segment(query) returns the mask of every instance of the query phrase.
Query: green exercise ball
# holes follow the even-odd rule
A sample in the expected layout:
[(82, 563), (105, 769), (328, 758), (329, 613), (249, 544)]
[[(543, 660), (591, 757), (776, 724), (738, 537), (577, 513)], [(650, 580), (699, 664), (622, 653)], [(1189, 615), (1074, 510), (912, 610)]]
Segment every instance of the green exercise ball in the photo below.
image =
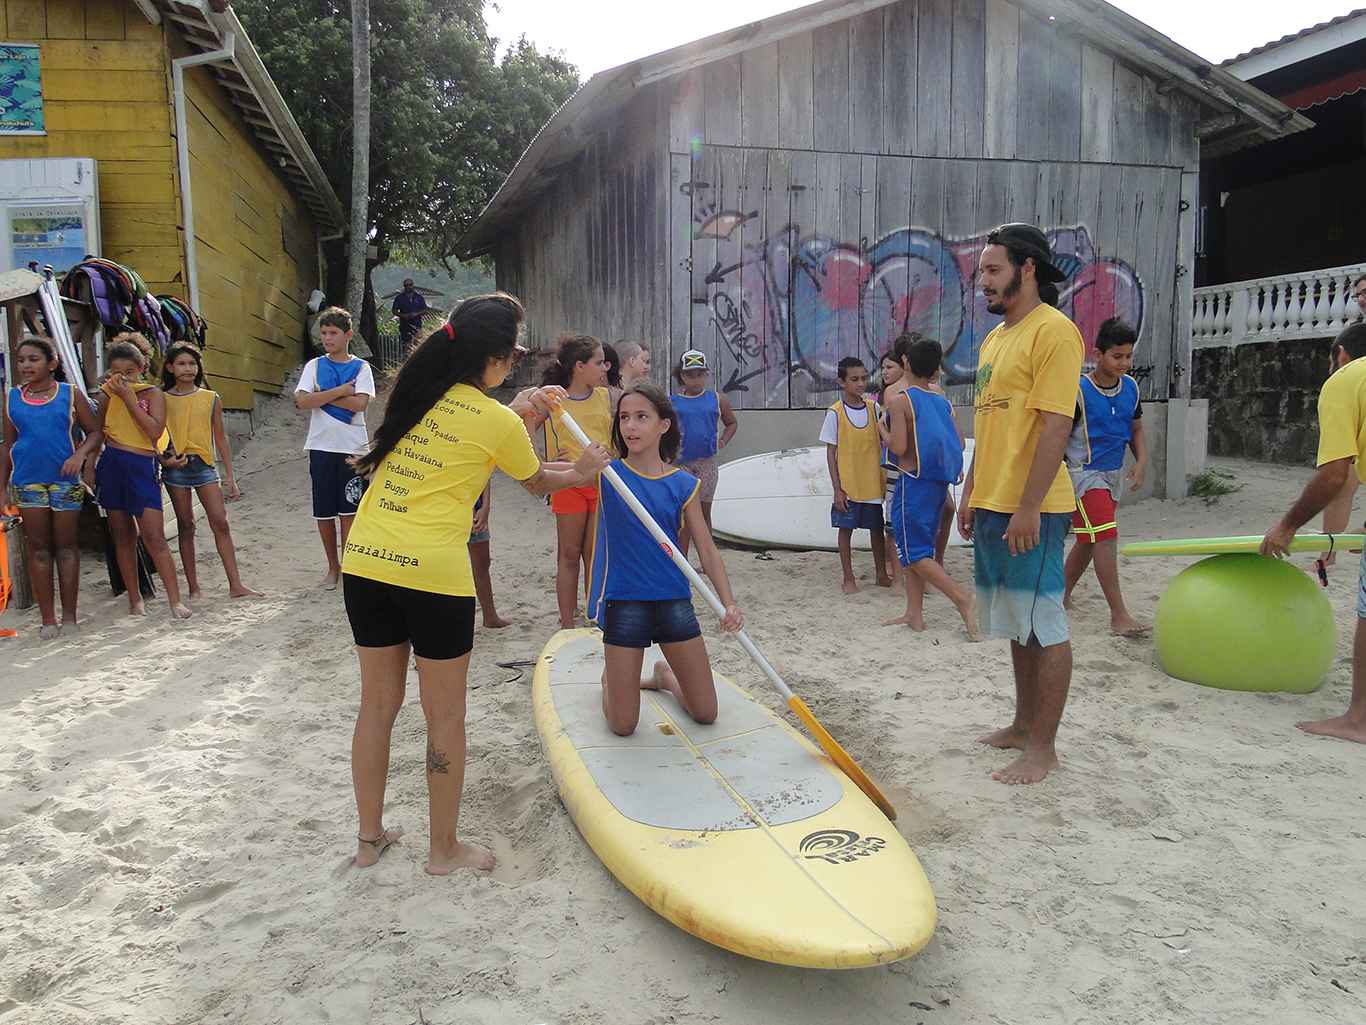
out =
[(1285, 562), (1252, 554), (1226, 554), (1207, 558), (1186, 568), (1171, 583), (1159, 603), (1154, 626), (1154, 643), (1163, 671), (1176, 678), (1211, 687), (1240, 691), (1309, 693), (1318, 687), (1331, 667), (1337, 647), (1332, 607), (1318, 585), (1303, 571)]

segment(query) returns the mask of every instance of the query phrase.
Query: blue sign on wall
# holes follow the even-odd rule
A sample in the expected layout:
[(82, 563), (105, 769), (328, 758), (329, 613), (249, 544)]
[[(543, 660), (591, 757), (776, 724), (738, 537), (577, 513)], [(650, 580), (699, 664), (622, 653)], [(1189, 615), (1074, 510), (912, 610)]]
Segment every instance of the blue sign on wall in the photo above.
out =
[(44, 110), (40, 74), (39, 46), (35, 44), (20, 44), (0, 43), (0, 136), (45, 134)]

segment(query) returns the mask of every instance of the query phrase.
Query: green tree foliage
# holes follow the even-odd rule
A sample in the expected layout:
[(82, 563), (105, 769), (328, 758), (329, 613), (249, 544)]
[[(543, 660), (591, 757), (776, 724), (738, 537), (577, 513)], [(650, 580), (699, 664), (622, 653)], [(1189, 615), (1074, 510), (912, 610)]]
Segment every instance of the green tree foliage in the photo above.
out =
[[(403, 243), (404, 249), (449, 265), (456, 242), (493, 193), (539, 129), (578, 85), (577, 69), (558, 56), (541, 52), (522, 38), (499, 59), (496, 40), (488, 36), (480, 0), (370, 0), (372, 79), (369, 218), (375, 245)], [(349, 0), (234, 0), (234, 7), (340, 198), (351, 195), (352, 52)]]

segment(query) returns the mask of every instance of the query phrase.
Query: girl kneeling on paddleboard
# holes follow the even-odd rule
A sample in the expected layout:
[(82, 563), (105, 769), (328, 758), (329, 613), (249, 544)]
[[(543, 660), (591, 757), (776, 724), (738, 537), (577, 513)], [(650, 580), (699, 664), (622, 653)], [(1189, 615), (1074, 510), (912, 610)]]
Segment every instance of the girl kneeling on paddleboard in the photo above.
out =
[(462, 867), (489, 870), (495, 865), (492, 853), (457, 839), (458, 814), (464, 775), (466, 682), (472, 643), (476, 595), (467, 543), (475, 505), (496, 466), (537, 496), (593, 483), (610, 457), (600, 444), (589, 445), (572, 465), (541, 463), (532, 446), (524, 421), (564, 398), (564, 390), (553, 386), (521, 393), (508, 408), (486, 394), (503, 383), (522, 352), (516, 343), (524, 312), (518, 300), (502, 293), (466, 298), (443, 325), (412, 350), (401, 367), (371, 449), (354, 461), (358, 471), (371, 479), (346, 542), (342, 566), (344, 599), (360, 662), (361, 702), (352, 745), (352, 772), (359, 817), (357, 867), (372, 865), (401, 832), (383, 827), (382, 816), (392, 728), (403, 701), (410, 655), (415, 655), (427, 732), (426, 762), (431, 836), (426, 872), (440, 876)]
[[(589, 616), (604, 630), (603, 710), (611, 730), (622, 736), (630, 735), (638, 724), (641, 688), (669, 690), (695, 722), (710, 723), (717, 717), (717, 697), (706, 647), (692, 606), (690, 583), (613, 487), (604, 487), (601, 494), (590, 578)], [(612, 445), (620, 458), (610, 464), (664, 532), (676, 540), (684, 526), (690, 534), (704, 569), (725, 606), (722, 630), (730, 633), (743, 628), (743, 616), (734, 599), (724, 567), (700, 507), (698, 477), (668, 465), (678, 454), (681, 437), (676, 415), (668, 396), (653, 383), (639, 380), (623, 393), (612, 428)], [(658, 642), (665, 657), (645, 679), (641, 675), (645, 648)]]

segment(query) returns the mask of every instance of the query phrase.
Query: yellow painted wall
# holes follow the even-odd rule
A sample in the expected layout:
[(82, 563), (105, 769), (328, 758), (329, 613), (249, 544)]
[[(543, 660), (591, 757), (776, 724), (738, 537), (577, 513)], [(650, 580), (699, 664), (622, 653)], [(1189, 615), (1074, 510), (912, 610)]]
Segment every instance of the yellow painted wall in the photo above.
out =
[[(129, 0), (0, 0), (0, 40), (40, 43), (47, 136), (0, 138), (0, 160), (30, 157), (94, 157), (99, 170), (102, 255), (136, 269), (154, 292), (187, 296), (174, 139), (170, 58), (190, 54), (172, 26), (151, 26)], [(298, 363), (304, 331), (304, 302), (316, 284), (315, 227), (303, 204), (293, 197), (256, 147), (251, 132), (206, 68), (187, 71), (188, 120), (201, 313), (210, 325), (205, 369), (228, 408), (246, 409), (254, 406), (254, 391), (279, 392), (285, 373)], [(307, 242), (294, 257), (284, 251), (282, 220), (301, 225)]]

